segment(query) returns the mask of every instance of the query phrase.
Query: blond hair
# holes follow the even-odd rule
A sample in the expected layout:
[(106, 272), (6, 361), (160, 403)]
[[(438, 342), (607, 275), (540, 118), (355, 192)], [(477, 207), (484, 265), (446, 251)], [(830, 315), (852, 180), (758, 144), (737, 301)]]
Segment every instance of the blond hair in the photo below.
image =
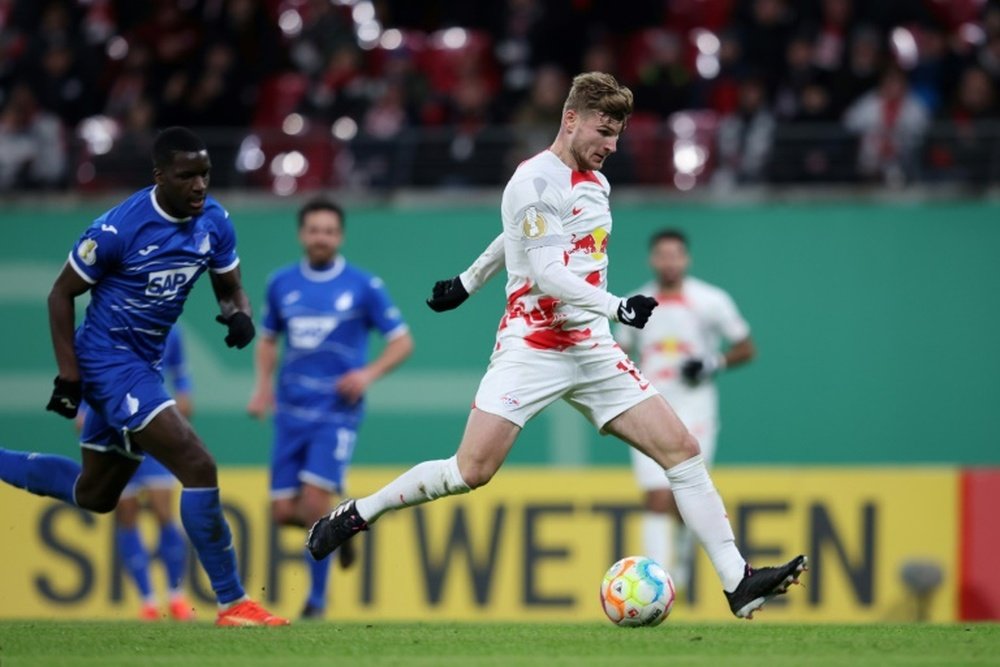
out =
[(599, 72), (586, 72), (574, 77), (571, 88), (564, 105), (564, 112), (571, 109), (579, 113), (588, 112), (598, 112), (623, 123), (633, 111), (633, 94), (629, 88), (621, 84), (610, 74)]

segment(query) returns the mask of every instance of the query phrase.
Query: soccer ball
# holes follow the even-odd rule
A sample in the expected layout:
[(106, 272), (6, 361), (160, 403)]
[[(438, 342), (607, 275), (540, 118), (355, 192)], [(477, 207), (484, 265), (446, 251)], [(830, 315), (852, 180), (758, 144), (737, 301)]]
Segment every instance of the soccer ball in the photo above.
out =
[(654, 626), (663, 622), (669, 614), (675, 599), (675, 589), (671, 577), (656, 561), (642, 556), (630, 556), (617, 561), (605, 574), (600, 591), (602, 606), (610, 621), (619, 626)]

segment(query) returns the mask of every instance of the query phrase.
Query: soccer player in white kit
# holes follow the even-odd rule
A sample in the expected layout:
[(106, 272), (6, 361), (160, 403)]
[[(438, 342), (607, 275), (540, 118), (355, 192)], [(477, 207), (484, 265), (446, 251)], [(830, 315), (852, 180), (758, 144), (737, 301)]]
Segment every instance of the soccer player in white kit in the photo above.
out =
[(464, 493), (487, 483), (499, 469), (525, 423), (560, 397), (570, 403), (603, 432), (612, 434), (654, 459), (668, 477), (681, 515), (703, 545), (720, 578), (733, 614), (747, 619), (771, 597), (784, 593), (806, 567), (806, 557), (800, 555), (781, 566), (752, 570), (740, 554), (721, 499), (710, 478), (696, 440), (612, 338), (609, 320), (642, 329), (657, 303), (653, 297), (638, 295), (624, 299), (607, 292), (607, 241), (612, 229), (608, 181), (598, 170), (614, 151), (632, 108), (632, 93), (608, 74), (593, 72), (576, 76), (565, 104), (559, 132), (551, 148), (521, 163), (506, 186), (501, 203), (503, 231), (465, 273), (435, 285), (429, 305), (437, 311), (455, 308), (505, 265), (508, 274), (506, 310), (500, 322), (494, 352), (480, 386), (456, 455), (448, 459), (422, 462), (367, 498), (347, 499), (313, 525), (306, 544), (314, 558), (321, 559), (390, 510), (421, 504), (446, 496)]
[[(687, 274), (690, 261), (686, 236), (678, 230), (662, 230), (651, 237), (649, 262), (656, 279), (638, 288), (637, 293), (654, 295), (659, 304), (642, 330), (618, 326), (614, 336), (627, 353), (637, 358), (640, 369), (667, 401), (687, 428), (698, 439), (705, 464), (710, 465), (714, 457), (719, 426), (717, 390), (713, 378), (720, 371), (747, 363), (756, 354), (749, 327), (729, 294), (717, 287)], [(678, 523), (680, 515), (662, 468), (649, 457), (632, 448), (631, 457), (637, 483), (644, 493), (644, 512), (642, 526), (644, 553), (667, 568), (680, 589), (688, 589), (693, 553), (690, 531)], [(723, 342), (729, 346), (725, 354), (720, 350)]]

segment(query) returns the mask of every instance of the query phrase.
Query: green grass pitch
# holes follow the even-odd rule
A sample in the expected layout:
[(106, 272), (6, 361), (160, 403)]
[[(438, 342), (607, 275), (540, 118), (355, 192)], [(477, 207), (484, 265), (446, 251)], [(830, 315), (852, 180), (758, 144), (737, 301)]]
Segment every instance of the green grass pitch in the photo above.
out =
[(657, 628), (625, 629), (602, 624), (504, 623), (298, 623), (287, 629), (217, 629), (206, 623), (188, 625), (103, 622), (0, 621), (0, 667), (78, 666), (203, 667), (226, 666), (240, 667), (397, 666), (451, 667), (510, 666), (636, 667), (641, 665), (684, 666), (796, 667), (925, 665), (931, 667), (958, 665), (1000, 665), (1000, 625), (797, 625), (760, 623), (691, 624), (671, 621)]

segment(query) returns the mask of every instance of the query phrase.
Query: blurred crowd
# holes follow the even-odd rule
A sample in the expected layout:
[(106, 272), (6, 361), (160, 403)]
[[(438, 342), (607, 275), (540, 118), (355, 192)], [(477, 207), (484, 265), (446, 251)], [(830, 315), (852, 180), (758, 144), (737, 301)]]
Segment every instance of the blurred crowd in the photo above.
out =
[(111, 173), (118, 185), (138, 185), (149, 179), (148, 153), (154, 128), (177, 124), (201, 128), (212, 149), (217, 183), (266, 186), (284, 194), (301, 187), (337, 185), (497, 185), (517, 161), (551, 141), (572, 74), (589, 70), (611, 71), (636, 92), (636, 111), (612, 168), (626, 181), (688, 187), (708, 180), (737, 183), (846, 180), (901, 183), (918, 177), (985, 183), (997, 177), (997, 87), (1000, 82), (1000, 0), (629, 0), (432, 0), (418, 3), (398, 0), (0, 0), (0, 190), (86, 186)]

